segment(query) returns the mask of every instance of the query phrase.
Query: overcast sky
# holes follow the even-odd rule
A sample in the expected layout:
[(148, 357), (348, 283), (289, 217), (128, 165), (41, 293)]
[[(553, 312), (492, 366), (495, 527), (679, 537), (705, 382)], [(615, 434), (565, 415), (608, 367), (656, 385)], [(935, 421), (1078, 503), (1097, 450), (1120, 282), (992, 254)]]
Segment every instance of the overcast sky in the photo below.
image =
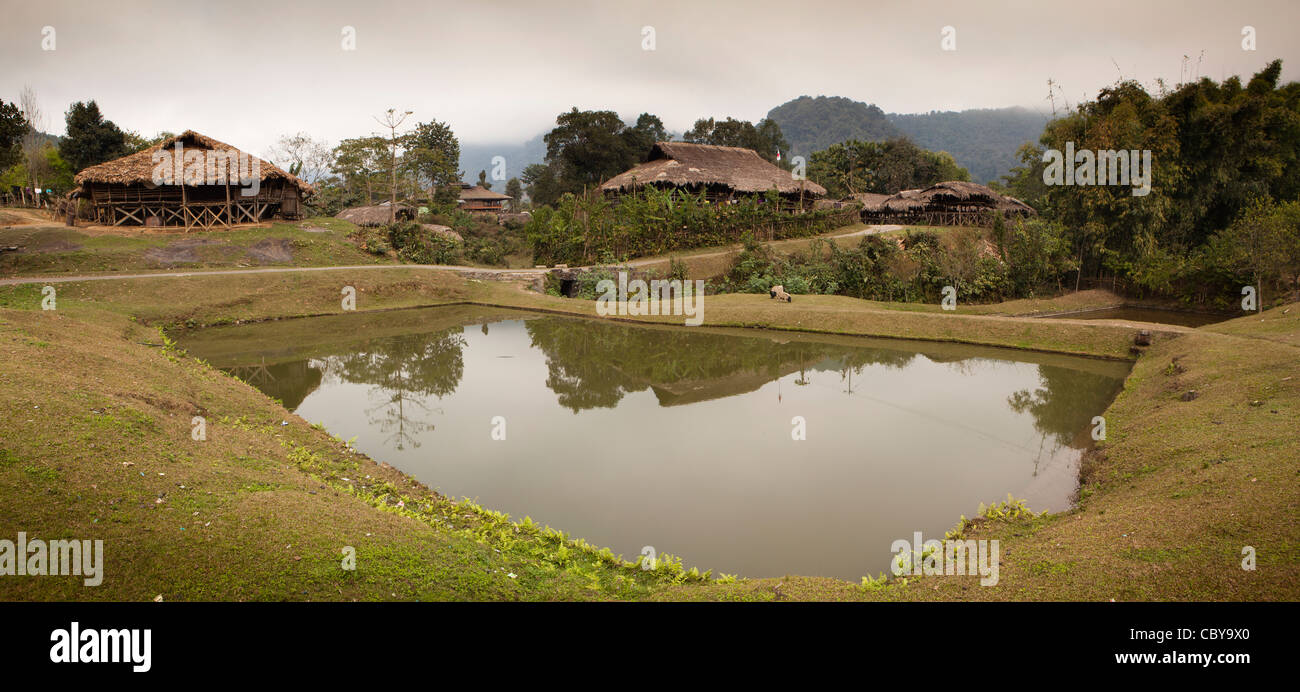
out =
[[(1284, 59), (1284, 80), (1300, 80), (1300, 3), (1295, 0), (1172, 1), (1086, 0), (963, 1), (865, 0), (775, 2), (718, 0), (663, 0), (408, 2), (319, 0), (295, 9), (282, 1), (164, 2), (43, 0), (6, 3), (0, 30), (0, 100), (15, 101), (24, 84), (34, 88), (47, 114), (46, 130), (62, 134), (64, 112), (73, 101), (94, 99), (117, 125), (146, 134), (194, 129), (249, 151), (262, 152), (282, 134), (303, 131), (331, 142), (377, 130), (373, 116), (390, 107), (414, 111), (413, 119), (447, 121), (464, 143), (519, 142), (548, 129), (557, 114), (571, 107), (615, 110), (628, 119), (645, 110), (659, 115), (671, 131), (682, 132), (701, 116), (759, 119), (772, 107), (800, 95), (837, 95), (876, 104), (890, 113), (1022, 105), (1050, 113), (1046, 82), (1053, 78), (1072, 105), (1122, 76), (1153, 86), (1158, 77), (1175, 84), (1181, 77), (1250, 75), (1275, 57)], [(1256, 28), (1257, 51), (1242, 50), (1242, 28)], [(941, 50), (943, 27), (955, 28), (956, 51)], [(355, 50), (343, 50), (344, 27), (355, 28)], [(41, 49), (47, 27), (53, 27), (54, 51)], [(643, 27), (653, 27), (654, 50), (645, 50)]]

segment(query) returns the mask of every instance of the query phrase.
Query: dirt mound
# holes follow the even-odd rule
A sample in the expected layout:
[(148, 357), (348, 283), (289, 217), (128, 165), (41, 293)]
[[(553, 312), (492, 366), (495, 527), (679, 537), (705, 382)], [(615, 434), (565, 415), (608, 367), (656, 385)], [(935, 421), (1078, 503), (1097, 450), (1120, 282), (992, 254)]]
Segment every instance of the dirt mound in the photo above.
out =
[(266, 238), (258, 241), (247, 250), (247, 255), (253, 260), (260, 263), (287, 263), (293, 260), (292, 246), (289, 238)]
[(187, 263), (194, 263), (200, 261), (196, 249), (202, 246), (217, 244), (217, 241), (205, 239), (183, 239), (174, 241), (163, 247), (149, 249), (143, 255), (148, 259), (164, 265), (171, 265)]

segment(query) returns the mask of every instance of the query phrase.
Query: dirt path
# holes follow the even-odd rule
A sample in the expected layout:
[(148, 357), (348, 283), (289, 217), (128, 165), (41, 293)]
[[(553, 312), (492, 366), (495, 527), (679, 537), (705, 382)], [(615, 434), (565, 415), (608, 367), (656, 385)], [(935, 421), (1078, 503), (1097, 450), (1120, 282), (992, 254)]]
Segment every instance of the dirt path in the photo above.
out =
[[(693, 260), (710, 258), (735, 254), (741, 250), (742, 246), (738, 244), (721, 250), (696, 254), (692, 253), (677, 255), (664, 255), (634, 260), (627, 262), (626, 266), (638, 267), (671, 261), (673, 257)], [(833, 240), (883, 233), (903, 229), (901, 225), (871, 225), (858, 231), (837, 235), (823, 235), (806, 238), (793, 239), (769, 242), (767, 245), (779, 248), (783, 243), (804, 242), (814, 239)]]
[(18, 207), (5, 207), (2, 211), (4, 216), (0, 218), (17, 217), (19, 222), (4, 223), (0, 228), (11, 229), (31, 227), (47, 227), (63, 224), (41, 212), (30, 209)]
[(59, 283), (89, 281), (151, 278), (169, 278), (201, 276), (351, 270), (400, 269), (423, 269), (455, 272), (468, 275), (472, 278), (484, 278), (533, 279), (543, 276), (550, 269), (492, 269), (447, 265), (402, 264), (374, 264), (368, 265), (324, 266), (320, 267), (282, 267), (247, 269), (209, 270), (123, 274), (100, 274), (47, 277), (19, 277), (0, 279), (0, 286), (39, 283)]

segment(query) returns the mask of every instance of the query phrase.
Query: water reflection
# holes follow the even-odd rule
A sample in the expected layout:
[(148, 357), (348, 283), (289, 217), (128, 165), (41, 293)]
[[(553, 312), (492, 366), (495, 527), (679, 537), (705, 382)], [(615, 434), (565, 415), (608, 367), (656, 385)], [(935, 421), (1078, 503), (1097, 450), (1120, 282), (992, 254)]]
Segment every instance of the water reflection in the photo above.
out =
[[(299, 320), (205, 330), (181, 339), (190, 352), (249, 381), (303, 416), (356, 443), (361, 450), (453, 496), (467, 496), (519, 518), (526, 515), (631, 557), (648, 544), (705, 568), (751, 576), (818, 574), (852, 579), (887, 568), (891, 540), (920, 531), (936, 536), (978, 505), (1014, 494), (1038, 510), (1068, 507), (1091, 417), (1101, 412), (1120, 387), (1127, 364), (975, 347), (774, 332), (643, 326), (463, 306)], [(508, 440), (491, 441), (490, 422), (497, 415), (508, 418)], [(793, 416), (807, 419), (808, 440), (791, 441)]]

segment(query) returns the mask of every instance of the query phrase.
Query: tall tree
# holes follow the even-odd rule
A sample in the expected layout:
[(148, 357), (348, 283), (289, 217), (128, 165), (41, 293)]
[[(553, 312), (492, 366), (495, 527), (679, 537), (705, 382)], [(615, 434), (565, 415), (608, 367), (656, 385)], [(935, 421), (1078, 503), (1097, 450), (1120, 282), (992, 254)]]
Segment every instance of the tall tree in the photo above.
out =
[(398, 169), (397, 162), (399, 142), (397, 130), (412, 113), (412, 110), (399, 113), (393, 108), (389, 108), (382, 119), (378, 117), (375, 118), (381, 125), (390, 130), (390, 158), (389, 162), (390, 184), (390, 205), (389, 214), (391, 223), (396, 221), (397, 204), (396, 199), (398, 185), (397, 180)]
[(418, 182), (428, 190), (430, 201), (441, 205), (454, 204), (458, 195), (460, 148), (459, 141), (446, 123), (435, 120), (428, 123), (418, 123), (412, 132), (406, 136), (404, 160), (406, 166), (415, 176)]
[(534, 205), (552, 204), (561, 196), (553, 167), (546, 164), (529, 164), (520, 175), (525, 191)]
[(92, 100), (73, 103), (65, 115), (67, 135), (59, 143), (59, 154), (74, 170), (78, 170), (114, 159), (129, 153), (125, 133), (113, 122), (104, 118), (96, 102)]
[(45, 151), (49, 138), (44, 132), (45, 122), (44, 112), (34, 91), (29, 85), (20, 92), (19, 107), (26, 124), (26, 128), (20, 141), (21, 156), (27, 175), (27, 187), (40, 190), (42, 180), (52, 173), (47, 155)]
[(21, 158), (19, 144), (27, 128), (27, 123), (23, 117), (22, 112), (17, 105), (0, 100), (0, 172), (19, 162)]
[(334, 160), (333, 169), (342, 176), (344, 185), (350, 190), (361, 189), (365, 192), (367, 206), (373, 205), (376, 188), (382, 185), (383, 174), (386, 170), (389, 143), (382, 137), (372, 136), (342, 140), (334, 150)]
[(505, 189), (505, 194), (511, 198), (511, 211), (518, 212), (520, 208), (522, 195), (522, 188), (520, 180), (516, 177), (512, 177), (507, 182)]
[(524, 182), (529, 183), (529, 195), (537, 204), (552, 204), (566, 193), (578, 193), (593, 187), (644, 160), (654, 142), (667, 139), (668, 135), (660, 119), (648, 113), (641, 114), (633, 125), (626, 125), (614, 111), (582, 111), (575, 108), (556, 117), (557, 127), (543, 137), (547, 147), (546, 162), (547, 172), (524, 170)]
[(773, 120), (765, 118), (757, 124), (728, 117), (724, 120), (716, 121), (712, 118), (697, 120), (692, 128), (683, 134), (683, 139), (688, 142), (753, 149), (762, 157), (770, 162), (777, 162), (778, 152), (788, 152), (789, 144), (785, 139), (778, 124)]

